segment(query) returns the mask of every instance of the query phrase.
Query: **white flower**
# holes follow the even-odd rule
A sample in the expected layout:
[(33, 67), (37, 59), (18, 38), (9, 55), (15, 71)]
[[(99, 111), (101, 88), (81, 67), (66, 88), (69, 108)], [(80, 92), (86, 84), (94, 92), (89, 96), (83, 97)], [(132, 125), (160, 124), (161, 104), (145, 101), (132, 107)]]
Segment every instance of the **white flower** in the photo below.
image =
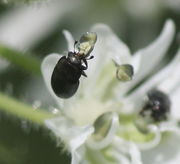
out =
[[(168, 19), (160, 36), (149, 46), (131, 55), (127, 46), (120, 40), (116, 36), (109, 27), (103, 24), (97, 24), (90, 30), (97, 33), (98, 39), (92, 54), (96, 57), (89, 62), (89, 67), (86, 72), (88, 76), (87, 78), (80, 77), (80, 86), (76, 94), (72, 97), (68, 99), (61, 99), (55, 95), (51, 87), (51, 75), (56, 64), (62, 55), (56, 54), (51, 54), (45, 58), (42, 64), (42, 71), (45, 82), (51, 94), (57, 102), (60, 111), (57, 117), (45, 121), (45, 126), (51, 130), (64, 144), (66, 150), (70, 152), (72, 156), (72, 164), (84, 163), (85, 164), (95, 163), (112, 164), (118, 163), (129, 164), (139, 164), (154, 160), (148, 163), (178, 163), (173, 161), (174, 157), (180, 152), (176, 146), (177, 154), (168, 154), (168, 161), (166, 158), (166, 151), (159, 148), (162, 144), (164, 146), (170, 142), (164, 140), (170, 140), (173, 134), (179, 135), (179, 131), (175, 117), (179, 119), (178, 104), (178, 96), (180, 93), (179, 81), (180, 83), (180, 66), (178, 65), (180, 58), (180, 52), (178, 52), (174, 60), (162, 70), (141, 86), (136, 88), (133, 92), (128, 92), (133, 88), (146, 76), (154, 70), (166, 53), (172, 41), (175, 29), (172, 21)], [(166, 93), (172, 99), (171, 118), (167, 121), (157, 124), (153, 123), (146, 126), (147, 133), (142, 133), (134, 121), (139, 119), (137, 112), (141, 109), (148, 91), (155, 87)], [(125, 64), (132, 64), (135, 74), (133, 80), (125, 83), (118, 81), (116, 77), (116, 67), (113, 61), (118, 65)], [(68, 43), (68, 51), (73, 51), (74, 39), (68, 31), (63, 31)], [(169, 135), (164, 135), (167, 130)], [(149, 159), (149, 154), (154, 156)]]

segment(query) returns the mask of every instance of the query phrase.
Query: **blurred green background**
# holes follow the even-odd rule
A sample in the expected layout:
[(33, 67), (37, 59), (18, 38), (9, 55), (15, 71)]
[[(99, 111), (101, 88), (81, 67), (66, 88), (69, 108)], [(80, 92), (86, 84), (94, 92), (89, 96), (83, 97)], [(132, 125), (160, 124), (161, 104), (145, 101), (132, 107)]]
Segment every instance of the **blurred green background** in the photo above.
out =
[[(64, 53), (67, 49), (66, 42), (62, 34), (63, 29), (69, 30), (75, 38), (79, 38), (81, 34), (89, 30), (94, 23), (104, 23), (109, 25), (113, 30), (130, 48), (132, 52), (147, 45), (157, 37), (162, 28), (165, 21), (170, 18), (176, 23), (177, 34), (167, 55), (167, 61), (172, 58), (180, 44), (180, 36), (178, 32), (180, 28), (180, 0), (88, 0), (33, 0), (29, 1), (23, 0), (0, 0), (0, 92), (15, 98), (34, 107), (40, 107), (51, 111), (56, 105), (50, 96), (45, 86), (41, 75), (39, 71), (39, 64), (45, 56), (51, 53)], [(21, 120), (0, 110), (0, 164), (66, 164), (70, 163), (70, 156), (62, 150), (61, 146), (57, 146), (56, 142), (48, 131), (42, 127), (33, 124), (25, 120)], [(29, 66), (25, 63), (29, 61)], [(17, 58), (12, 58), (17, 55)], [(18, 58), (19, 53), (20, 57)]]

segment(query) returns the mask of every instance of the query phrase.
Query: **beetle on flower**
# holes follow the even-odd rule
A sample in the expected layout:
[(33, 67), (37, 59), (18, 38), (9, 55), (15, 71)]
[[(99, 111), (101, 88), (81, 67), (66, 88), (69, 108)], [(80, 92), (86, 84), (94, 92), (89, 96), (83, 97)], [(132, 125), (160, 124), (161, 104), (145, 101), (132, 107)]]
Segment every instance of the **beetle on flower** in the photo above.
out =
[[(46, 127), (50, 129), (58, 139), (62, 141), (66, 150), (72, 154), (72, 164), (86, 163), (87, 164), (95, 163), (112, 164), (120, 163), (127, 164), (134, 163), (139, 164), (146, 163), (171, 163), (174, 157), (166, 159), (166, 152), (159, 148), (161, 138), (166, 138), (167, 142), (162, 144), (165, 146), (174, 137), (179, 134), (177, 122), (177, 113), (178, 104), (177, 97), (180, 93), (180, 87), (178, 86), (180, 81), (179, 71), (180, 67), (179, 65), (180, 55), (179, 51), (173, 60), (168, 65), (142, 85), (131, 91), (145, 76), (149, 75), (154, 67), (158, 65), (166, 53), (172, 41), (175, 29), (172, 21), (168, 19), (161, 34), (151, 45), (146, 48), (142, 49), (131, 55), (127, 46), (120, 40), (116, 36), (107, 25), (101, 24), (96, 25), (90, 30), (97, 33), (98, 40), (92, 54), (96, 59), (89, 61), (89, 67), (86, 72), (89, 79), (80, 79), (81, 82), (77, 93), (69, 99), (62, 99), (56, 96), (51, 85), (51, 77), (57, 61), (63, 56), (59, 54), (50, 54), (43, 60), (42, 67), (43, 76), (48, 89), (56, 101), (59, 107), (59, 116), (45, 121)], [(143, 108), (148, 107), (148, 111), (152, 112), (149, 108), (157, 112), (153, 109), (160, 109), (162, 103), (156, 93), (163, 95), (171, 102), (170, 112), (167, 119), (161, 119), (157, 121), (152, 121), (156, 118), (151, 118), (152, 114), (149, 114), (147, 118), (141, 112)], [(73, 51), (74, 45), (74, 39), (68, 31), (63, 31), (68, 43), (68, 51)], [(147, 96), (152, 103), (152, 96), (156, 101), (154, 106), (146, 106), (148, 100), (144, 100)], [(165, 135), (165, 131), (171, 135)], [(153, 96), (149, 95), (153, 92)], [(180, 153), (179, 149), (176, 153)], [(148, 158), (152, 160), (148, 162)], [(153, 91), (155, 88), (157, 92)]]
[[(63, 98), (69, 98), (73, 96), (76, 92), (79, 86), (79, 79), (82, 75), (86, 77), (87, 77), (86, 73), (83, 71), (88, 69), (88, 64), (87, 60), (91, 59), (95, 56), (89, 56), (94, 47), (94, 45), (97, 39), (97, 37), (96, 33), (90, 32), (87, 33), (82, 35), (79, 41), (75, 41), (74, 46), (74, 52), (69, 51), (67, 57), (65, 56), (61, 57), (57, 63), (53, 71), (51, 79), (51, 85), (54, 91), (58, 97)], [(77, 47), (78, 51), (76, 53), (75, 49), (77, 45)]]

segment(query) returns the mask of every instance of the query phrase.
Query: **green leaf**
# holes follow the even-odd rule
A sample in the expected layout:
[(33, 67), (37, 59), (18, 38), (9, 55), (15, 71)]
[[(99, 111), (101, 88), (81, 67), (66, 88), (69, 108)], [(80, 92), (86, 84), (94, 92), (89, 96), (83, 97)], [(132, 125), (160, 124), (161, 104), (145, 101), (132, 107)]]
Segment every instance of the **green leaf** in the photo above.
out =
[[(2, 3), (7, 4), (11, 3), (9, 4), (13, 3), (12, 4), (16, 3), (19, 4), (17, 3), (24, 4), (30, 4), (34, 2), (41, 2), (42, 1), (43, 3), (43, 0), (0, 0), (0, 5)], [(44, 0), (44, 1), (45, 1), (46, 0)]]
[(31, 55), (20, 52), (11, 48), (7, 47), (3, 45), (0, 45), (0, 57), (2, 57), (7, 60), (29, 72), (33, 73), (34, 74), (40, 75), (41, 73), (40, 67), (40, 63), (41, 63), (39, 59), (36, 58)]

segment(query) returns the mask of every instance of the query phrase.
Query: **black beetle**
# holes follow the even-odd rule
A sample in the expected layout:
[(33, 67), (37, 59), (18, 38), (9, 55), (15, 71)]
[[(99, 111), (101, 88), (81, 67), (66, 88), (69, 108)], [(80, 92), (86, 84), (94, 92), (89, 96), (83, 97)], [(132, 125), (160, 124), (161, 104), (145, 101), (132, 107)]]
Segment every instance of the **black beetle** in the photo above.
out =
[(148, 116), (154, 121), (157, 122), (167, 120), (168, 116), (168, 115), (170, 111), (171, 102), (167, 94), (166, 94), (161, 91), (156, 89), (153, 89), (149, 91), (147, 95), (148, 96), (148, 100), (147, 101), (140, 112), (140, 115), (145, 117)]
[(97, 37), (96, 33), (92, 32), (87, 32), (86, 34), (82, 35), (79, 41), (75, 41), (74, 45), (74, 49), (76, 45), (77, 47), (77, 53), (76, 51), (72, 52), (68, 52), (68, 57), (64, 56), (60, 58), (55, 67), (52, 74), (51, 81), (51, 85), (53, 90), (58, 97), (63, 98), (69, 98), (73, 96), (76, 92), (78, 88), (79, 84), (79, 79), (82, 75), (86, 77), (88, 77), (87, 76), (83, 70), (87, 70), (88, 66), (87, 60), (94, 58), (92, 57), (94, 56), (89, 56), (94, 47), (95, 42), (96, 44)]

